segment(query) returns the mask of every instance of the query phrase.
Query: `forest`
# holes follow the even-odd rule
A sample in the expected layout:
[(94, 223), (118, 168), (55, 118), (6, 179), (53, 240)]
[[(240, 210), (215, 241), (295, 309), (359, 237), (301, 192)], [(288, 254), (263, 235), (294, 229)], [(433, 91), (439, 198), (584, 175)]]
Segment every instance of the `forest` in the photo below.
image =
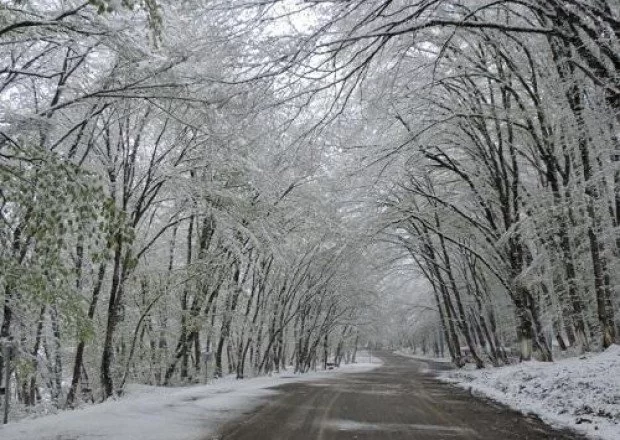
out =
[(598, 352), (620, 341), (620, 2), (616, 0), (58, 0), (0, 0), (0, 388), (4, 421), (44, 406), (64, 409), (120, 396), (128, 383), (172, 386), (202, 383), (233, 374), (239, 379), (288, 370), (297, 373), (355, 361), (358, 349), (381, 346), (416, 348), (448, 355), (457, 368), (471, 362), (480, 369), (533, 359), (552, 363), (557, 353)]

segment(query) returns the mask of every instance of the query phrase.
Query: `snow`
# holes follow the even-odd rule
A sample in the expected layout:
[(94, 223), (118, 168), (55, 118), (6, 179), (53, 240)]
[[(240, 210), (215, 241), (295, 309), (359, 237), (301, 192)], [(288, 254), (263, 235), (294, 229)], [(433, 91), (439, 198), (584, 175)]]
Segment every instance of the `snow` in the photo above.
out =
[(372, 431), (384, 433), (410, 431), (410, 432), (421, 431), (433, 431), (438, 434), (447, 435), (456, 433), (463, 434), (465, 433), (471, 435), (475, 433), (472, 429), (455, 426), (424, 424), (383, 423), (369, 423), (340, 419), (338, 420), (331, 420), (326, 423), (326, 426), (341, 431)]
[(548, 424), (558, 427), (569, 428), (593, 438), (609, 440), (620, 440), (620, 346), (614, 345), (603, 352), (547, 363), (532, 361), (510, 366), (472, 371), (464, 370), (454, 370), (439, 374), (442, 380), (459, 385), (475, 394), (483, 395), (527, 414), (535, 414)]
[(264, 402), (267, 397), (277, 394), (273, 387), (287, 383), (312, 381), (332, 377), (345, 373), (370, 371), (382, 364), (376, 357), (360, 357), (365, 363), (349, 364), (333, 370), (297, 375), (287, 372), (272, 376), (241, 380), (229, 376), (211, 384), (178, 388), (168, 388), (139, 385), (129, 385), (126, 395), (119, 399), (73, 411), (65, 411), (58, 414), (32, 419), (26, 419), (0, 427), (0, 439), (5, 440), (134, 440), (140, 439), (159, 440), (198, 440), (214, 434), (221, 425), (252, 410)]
[(401, 349), (393, 352), (398, 355), (415, 359), (435, 362), (440, 363), (450, 363), (452, 362), (451, 358), (447, 357), (434, 357), (426, 355), (417, 354), (409, 349)]

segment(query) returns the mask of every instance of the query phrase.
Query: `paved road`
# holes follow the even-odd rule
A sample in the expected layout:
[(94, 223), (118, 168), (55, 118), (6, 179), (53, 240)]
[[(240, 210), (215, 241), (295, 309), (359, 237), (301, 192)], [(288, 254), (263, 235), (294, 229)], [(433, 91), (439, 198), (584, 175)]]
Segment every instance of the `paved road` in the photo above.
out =
[(489, 440), (525, 440), (574, 439), (582, 438), (568, 432), (553, 431), (536, 419), (523, 416), (502, 406), (474, 398), (466, 391), (438, 382), (427, 373), (428, 363), (390, 354), (381, 354), (384, 365), (370, 372), (349, 374), (316, 382), (289, 384), (278, 387), (281, 393), (252, 413), (225, 426), (213, 440), (412, 440), (464, 439)]

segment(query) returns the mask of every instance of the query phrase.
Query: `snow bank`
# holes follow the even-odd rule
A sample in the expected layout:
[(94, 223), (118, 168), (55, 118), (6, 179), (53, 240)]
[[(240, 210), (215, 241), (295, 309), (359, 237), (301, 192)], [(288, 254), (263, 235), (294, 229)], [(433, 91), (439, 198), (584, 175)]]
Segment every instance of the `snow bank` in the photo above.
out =
[(484, 395), (527, 414), (535, 414), (548, 424), (559, 427), (568, 427), (591, 437), (609, 440), (620, 440), (620, 346), (614, 345), (602, 353), (561, 360), (554, 363), (545, 363), (533, 361), (510, 366), (473, 371), (452, 371), (440, 374), (440, 378), (445, 381), (454, 383), (475, 393)]
[(0, 439), (5, 440), (105, 440), (192, 440), (203, 439), (215, 433), (222, 424), (252, 410), (268, 397), (277, 393), (272, 387), (286, 383), (308, 381), (336, 377), (342, 373), (368, 371), (382, 364), (380, 360), (373, 357), (370, 363), (349, 364), (330, 371), (296, 375), (286, 372), (276, 376), (239, 380), (224, 378), (212, 384), (179, 388), (167, 388), (136, 385), (128, 387), (128, 393), (123, 398), (73, 411), (65, 411), (58, 414), (34, 419), (26, 419), (0, 427)]

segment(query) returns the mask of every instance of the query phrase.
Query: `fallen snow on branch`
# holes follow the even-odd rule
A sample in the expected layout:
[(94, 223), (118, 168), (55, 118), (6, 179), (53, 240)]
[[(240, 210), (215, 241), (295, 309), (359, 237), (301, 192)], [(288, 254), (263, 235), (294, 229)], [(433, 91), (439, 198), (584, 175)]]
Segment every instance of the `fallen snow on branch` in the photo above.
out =
[(368, 371), (379, 366), (382, 361), (372, 356), (371, 362), (351, 364), (329, 371), (296, 375), (291, 372), (284, 372), (278, 375), (241, 380), (227, 377), (208, 385), (191, 386), (180, 388), (169, 388), (131, 385), (123, 398), (73, 411), (65, 411), (58, 414), (32, 419), (26, 419), (0, 427), (0, 439), (5, 440), (127, 440), (190, 440), (203, 439), (215, 433), (221, 425), (252, 410), (263, 403), (264, 399), (277, 393), (272, 387), (293, 382), (310, 381), (334, 377), (341, 373)]
[(620, 346), (614, 345), (602, 353), (561, 360), (554, 363), (545, 363), (533, 361), (511, 366), (473, 371), (469, 370), (450, 371), (440, 375), (441, 379), (468, 389), (473, 393), (483, 395), (527, 414), (535, 414), (544, 421), (554, 426), (570, 428), (594, 438), (614, 440), (620, 439)]

